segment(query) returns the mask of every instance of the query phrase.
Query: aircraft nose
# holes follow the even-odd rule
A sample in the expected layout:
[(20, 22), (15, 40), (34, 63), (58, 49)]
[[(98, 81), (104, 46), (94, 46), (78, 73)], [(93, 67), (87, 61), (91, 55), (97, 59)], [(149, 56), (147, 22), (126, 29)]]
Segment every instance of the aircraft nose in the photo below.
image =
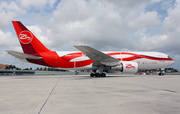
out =
[(171, 58), (170, 57), (170, 61), (169, 61), (171, 65), (174, 64), (175, 61)]

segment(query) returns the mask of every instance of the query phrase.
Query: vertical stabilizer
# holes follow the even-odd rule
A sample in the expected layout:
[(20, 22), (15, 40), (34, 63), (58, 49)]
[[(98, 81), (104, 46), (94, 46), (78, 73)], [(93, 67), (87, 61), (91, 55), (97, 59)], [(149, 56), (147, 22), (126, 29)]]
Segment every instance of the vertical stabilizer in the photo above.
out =
[(20, 21), (12, 21), (14, 27), (17, 34), (17, 36), (19, 40), (21, 45), (24, 52), (24, 53), (28, 54), (32, 54), (44, 52), (51, 51), (45, 47), (33, 34), (33, 33), (26, 28)]

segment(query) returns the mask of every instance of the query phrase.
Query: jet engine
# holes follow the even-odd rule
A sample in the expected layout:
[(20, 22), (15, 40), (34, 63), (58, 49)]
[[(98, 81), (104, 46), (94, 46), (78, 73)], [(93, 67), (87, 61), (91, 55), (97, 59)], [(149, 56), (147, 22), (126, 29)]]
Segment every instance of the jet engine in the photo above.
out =
[(118, 65), (114, 67), (111, 67), (111, 70), (118, 71), (125, 73), (136, 73), (138, 70), (138, 66), (137, 62), (123, 62), (125, 61), (122, 62)]

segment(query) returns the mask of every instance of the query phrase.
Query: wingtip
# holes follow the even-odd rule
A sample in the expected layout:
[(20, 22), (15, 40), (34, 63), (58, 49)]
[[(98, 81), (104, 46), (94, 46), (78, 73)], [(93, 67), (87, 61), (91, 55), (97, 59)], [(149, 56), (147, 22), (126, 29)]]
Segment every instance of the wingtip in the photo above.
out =
[(3, 50), (8, 53), (9, 52), (12, 50)]

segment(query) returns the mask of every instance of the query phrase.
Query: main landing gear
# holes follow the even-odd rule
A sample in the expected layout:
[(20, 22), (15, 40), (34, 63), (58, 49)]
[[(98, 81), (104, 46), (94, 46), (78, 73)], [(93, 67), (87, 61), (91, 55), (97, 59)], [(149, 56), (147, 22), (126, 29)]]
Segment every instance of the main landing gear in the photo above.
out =
[(90, 76), (93, 77), (106, 77), (106, 74), (104, 73), (91, 73)]
[(100, 65), (97, 70), (93, 70), (93, 73), (90, 74), (91, 77), (106, 77), (106, 75), (107, 74), (103, 73), (104, 66), (102, 65)]

